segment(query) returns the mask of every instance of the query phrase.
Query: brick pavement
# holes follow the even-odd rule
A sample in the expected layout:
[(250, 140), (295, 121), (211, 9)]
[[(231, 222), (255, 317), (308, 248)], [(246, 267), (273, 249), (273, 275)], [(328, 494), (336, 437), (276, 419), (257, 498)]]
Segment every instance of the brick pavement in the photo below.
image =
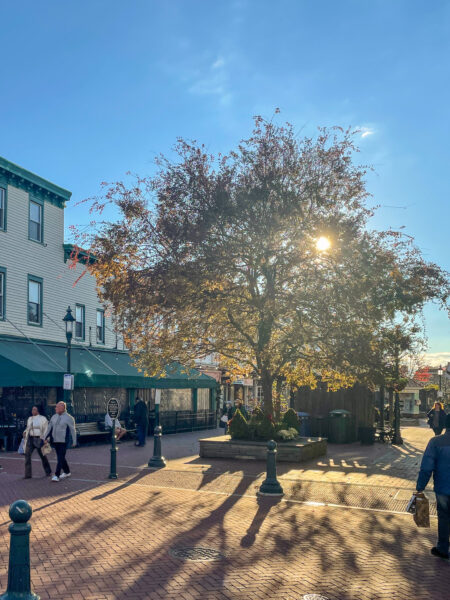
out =
[[(119, 465), (120, 481), (106, 482), (108, 451), (106, 446), (86, 448), (69, 453), (74, 478), (54, 485), (40, 476), (40, 463), (33, 463), (36, 479), (21, 481), (23, 463), (18, 456), (1, 457), (4, 471), (0, 476), (0, 527), (1, 547), (7, 549), (8, 504), (20, 496), (30, 501), (34, 509), (32, 539), (32, 582), (43, 600), (175, 599), (179, 600), (253, 598), (300, 599), (306, 593), (320, 593), (332, 600), (449, 599), (450, 566), (428, 556), (435, 534), (435, 519), (430, 530), (417, 530), (410, 516), (393, 512), (404, 508), (417, 468), (416, 463), (429, 436), (428, 430), (405, 429), (405, 449), (386, 447), (332, 447), (328, 457), (295, 468), (291, 465), (283, 466), (282, 481), (287, 493), (282, 503), (253, 497), (260, 480), (262, 465), (245, 461), (231, 465), (207, 464), (190, 454), (194, 436), (188, 437), (184, 458), (181, 438), (164, 444), (174, 458), (168, 469), (158, 472), (142, 470), (151, 448), (137, 449), (122, 444)], [(184, 562), (170, 556), (170, 548), (200, 546), (219, 550), (225, 558), (211, 562)], [(330, 503), (359, 506), (362, 510), (301, 504), (324, 500)], [(387, 503), (388, 492), (398, 495), (400, 482), (406, 497), (397, 506)], [(0, 589), (5, 590), (7, 551), (1, 552)], [(357, 488), (365, 499), (355, 500)]]

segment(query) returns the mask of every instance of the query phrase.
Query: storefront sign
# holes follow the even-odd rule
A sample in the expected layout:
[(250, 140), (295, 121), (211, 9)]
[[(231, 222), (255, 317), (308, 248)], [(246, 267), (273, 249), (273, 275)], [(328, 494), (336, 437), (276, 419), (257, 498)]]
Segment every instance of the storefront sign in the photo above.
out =
[(74, 388), (74, 375), (70, 374), (64, 374), (63, 385), (63, 389), (66, 390), (73, 390)]
[(110, 418), (112, 419), (116, 419), (119, 415), (120, 409), (120, 405), (117, 399), (116, 398), (112, 398), (108, 401), (107, 406), (107, 412)]
[(233, 382), (234, 385), (253, 386), (253, 379), (247, 378), (243, 378), (245, 379), (238, 379), (234, 381)]

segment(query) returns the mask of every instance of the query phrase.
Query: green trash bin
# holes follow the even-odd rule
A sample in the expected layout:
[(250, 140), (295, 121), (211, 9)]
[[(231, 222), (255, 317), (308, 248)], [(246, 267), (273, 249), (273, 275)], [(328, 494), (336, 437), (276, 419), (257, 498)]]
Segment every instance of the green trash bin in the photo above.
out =
[(351, 414), (349, 411), (342, 409), (337, 409), (329, 412), (329, 430), (328, 441), (331, 443), (340, 443), (338, 444), (350, 443), (353, 441), (352, 428), (352, 421)]

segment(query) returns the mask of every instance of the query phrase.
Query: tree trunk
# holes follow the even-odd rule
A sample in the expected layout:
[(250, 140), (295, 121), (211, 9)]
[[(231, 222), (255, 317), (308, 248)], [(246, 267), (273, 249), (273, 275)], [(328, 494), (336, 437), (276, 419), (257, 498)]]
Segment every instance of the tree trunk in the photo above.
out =
[(391, 426), (393, 425), (394, 419), (394, 392), (393, 388), (389, 388), (389, 421)]
[(275, 399), (273, 399), (274, 409), (274, 417), (275, 421), (279, 421), (281, 417), (281, 401), (282, 383), (283, 383), (281, 379), (277, 379), (276, 382)]
[(263, 395), (263, 405), (265, 414), (273, 415), (273, 382), (274, 380), (270, 373), (266, 371), (263, 371), (261, 379)]

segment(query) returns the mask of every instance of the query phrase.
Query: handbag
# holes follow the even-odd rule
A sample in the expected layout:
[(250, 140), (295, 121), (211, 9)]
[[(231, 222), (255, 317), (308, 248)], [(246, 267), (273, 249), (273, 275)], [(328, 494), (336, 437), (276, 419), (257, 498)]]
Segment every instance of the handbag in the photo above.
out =
[(51, 453), (52, 449), (51, 445), (49, 444), (45, 445), (43, 445), (41, 451), (44, 457)]
[(25, 439), (22, 439), (19, 446), (18, 451), (19, 454), (25, 454)]
[(422, 527), (429, 528), (430, 526), (429, 505), (429, 501), (423, 493), (417, 493), (415, 498), (414, 509), (413, 517), (415, 522), (418, 527)]

